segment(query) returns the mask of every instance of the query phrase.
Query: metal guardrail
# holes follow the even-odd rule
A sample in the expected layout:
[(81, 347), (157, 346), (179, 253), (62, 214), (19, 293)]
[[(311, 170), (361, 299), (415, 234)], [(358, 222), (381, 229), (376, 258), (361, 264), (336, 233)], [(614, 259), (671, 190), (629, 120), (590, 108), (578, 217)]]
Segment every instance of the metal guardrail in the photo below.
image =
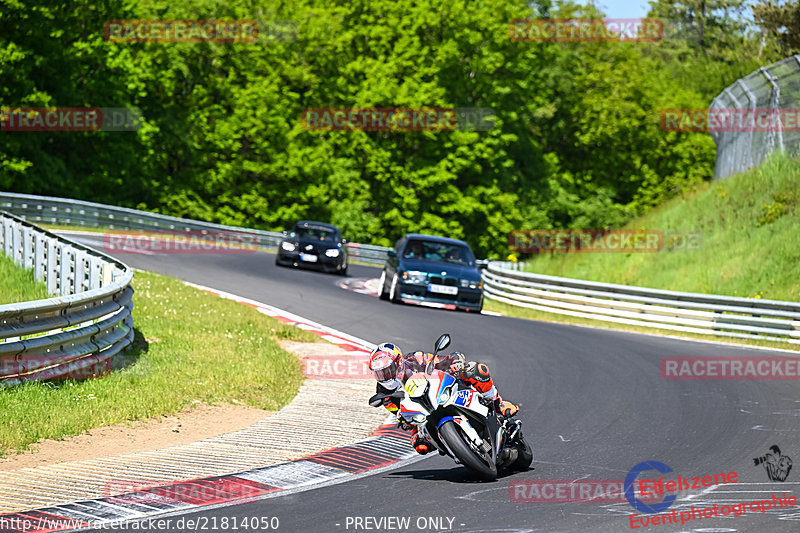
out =
[(0, 305), (0, 387), (19, 384), (25, 381), (96, 375), (111, 367), (112, 359), (133, 341), (131, 269), (124, 264), (102, 253), (40, 228), (8, 213), (0, 212), (0, 249), (19, 266), (33, 270), (35, 280), (45, 282), (48, 293), (59, 296), (28, 302)]
[[(709, 110), (740, 110), (751, 115), (747, 119), (752, 120), (759, 111), (768, 112), (770, 116), (765, 127), (747, 128), (741, 131), (713, 131), (711, 134), (717, 146), (717, 153), (714, 178), (721, 178), (760, 165), (765, 158), (777, 150), (796, 155), (800, 146), (800, 134), (797, 129), (796, 110), (800, 105), (800, 55), (796, 55), (773, 64), (759, 69), (723, 90), (711, 103)], [(782, 110), (789, 111), (790, 117), (781, 116)]]
[[(91, 202), (61, 198), (0, 192), (0, 210), (5, 210), (29, 221), (53, 224), (83, 227), (166, 232), (174, 233), (204, 231), (245, 234), (253, 238), (247, 240), (260, 248), (271, 250), (277, 249), (283, 237), (283, 233), (231, 226), (169, 216), (132, 209)], [(350, 259), (382, 265), (386, 258), (386, 252), (391, 248), (355, 243), (347, 243)]]
[(731, 297), (654, 289), (565, 278), (517, 271), (518, 265), (492, 261), (483, 274), (485, 296), (515, 306), (524, 307), (553, 313), (646, 327), (738, 338), (751, 338), (800, 344), (800, 303), (781, 301)]

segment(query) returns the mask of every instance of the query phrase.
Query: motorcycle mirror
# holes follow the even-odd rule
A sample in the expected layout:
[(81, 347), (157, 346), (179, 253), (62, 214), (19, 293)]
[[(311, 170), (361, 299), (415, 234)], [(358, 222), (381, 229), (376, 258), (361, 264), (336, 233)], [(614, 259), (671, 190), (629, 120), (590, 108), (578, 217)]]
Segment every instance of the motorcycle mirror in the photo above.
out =
[(450, 344), (451, 338), (449, 334), (445, 333), (440, 336), (437, 340), (435, 344), (435, 349), (434, 354), (438, 353), (438, 352), (447, 348)]

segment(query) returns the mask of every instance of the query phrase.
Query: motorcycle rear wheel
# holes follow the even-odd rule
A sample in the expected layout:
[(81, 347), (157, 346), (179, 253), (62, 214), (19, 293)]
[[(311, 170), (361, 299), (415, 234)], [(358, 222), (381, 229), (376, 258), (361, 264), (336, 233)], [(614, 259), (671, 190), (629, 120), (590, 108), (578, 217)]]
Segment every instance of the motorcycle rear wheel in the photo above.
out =
[(465, 466), (483, 480), (488, 481), (493, 481), (497, 479), (497, 467), (492, 461), (490, 456), (484, 458), (473, 450), (465, 441), (455, 422), (448, 420), (438, 430), (440, 436), (461, 462)]

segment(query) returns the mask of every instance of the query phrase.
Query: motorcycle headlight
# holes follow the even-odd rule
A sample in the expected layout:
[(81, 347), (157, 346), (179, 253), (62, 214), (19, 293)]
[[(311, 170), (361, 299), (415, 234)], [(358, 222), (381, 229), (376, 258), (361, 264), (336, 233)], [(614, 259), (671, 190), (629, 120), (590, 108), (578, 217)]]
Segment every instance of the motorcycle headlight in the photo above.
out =
[(296, 245), (292, 243), (288, 242), (282, 242), (281, 244), (281, 248), (286, 251), (293, 251), (296, 249)]
[(340, 255), (340, 251), (337, 249), (333, 248), (325, 251), (325, 255), (332, 258), (338, 257)]
[(427, 284), (427, 273), (418, 271), (407, 271), (403, 273), (403, 279), (409, 283), (418, 284)]
[(412, 416), (412, 420), (413, 422), (419, 424), (425, 422), (427, 416), (420, 414)]

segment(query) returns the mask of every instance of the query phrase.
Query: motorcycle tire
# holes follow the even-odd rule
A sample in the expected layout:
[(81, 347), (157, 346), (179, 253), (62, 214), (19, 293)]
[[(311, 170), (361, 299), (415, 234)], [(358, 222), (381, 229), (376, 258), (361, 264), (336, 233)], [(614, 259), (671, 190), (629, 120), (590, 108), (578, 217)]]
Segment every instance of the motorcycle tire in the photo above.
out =
[(386, 282), (386, 274), (384, 269), (381, 275), (380, 282), (379, 280), (380, 285), (379, 290), (379, 300), (389, 301), (389, 293), (385, 286)]
[(523, 471), (528, 470), (533, 460), (533, 451), (530, 445), (525, 441), (524, 437), (520, 434), (519, 441), (516, 445), (518, 452), (518, 456), (516, 460), (508, 466), (508, 468), (517, 471)]
[(487, 481), (493, 481), (497, 479), (497, 468), (495, 464), (488, 464), (465, 442), (463, 437), (457, 427), (455, 422), (448, 420), (439, 429), (439, 435), (465, 467), (477, 474), (480, 479)]

